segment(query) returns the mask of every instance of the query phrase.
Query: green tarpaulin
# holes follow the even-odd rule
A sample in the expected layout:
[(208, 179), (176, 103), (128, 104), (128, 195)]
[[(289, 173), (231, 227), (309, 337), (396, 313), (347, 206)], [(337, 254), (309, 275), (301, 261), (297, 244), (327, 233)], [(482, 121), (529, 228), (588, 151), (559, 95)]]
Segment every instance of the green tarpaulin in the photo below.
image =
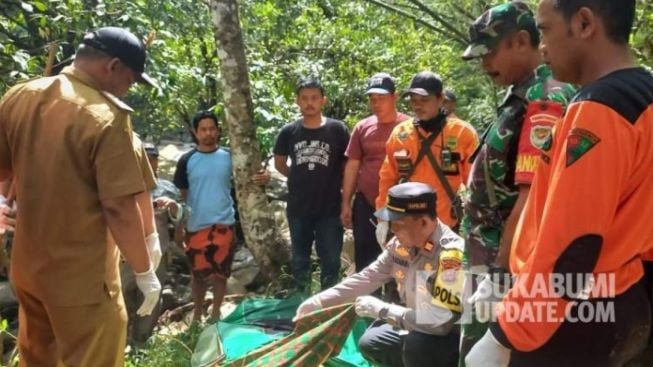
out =
[(371, 366), (358, 351), (357, 343), (367, 326), (366, 322), (357, 318), (352, 305), (344, 305), (318, 311), (298, 321), (296, 327), (292, 322), (296, 309), (301, 302), (301, 298), (277, 299), (254, 298), (245, 300), (227, 317), (204, 331), (194, 353), (192, 367), (206, 366), (245, 367), (264, 366), (269, 367), (300, 366), (304, 367), (317, 366), (340, 367)]

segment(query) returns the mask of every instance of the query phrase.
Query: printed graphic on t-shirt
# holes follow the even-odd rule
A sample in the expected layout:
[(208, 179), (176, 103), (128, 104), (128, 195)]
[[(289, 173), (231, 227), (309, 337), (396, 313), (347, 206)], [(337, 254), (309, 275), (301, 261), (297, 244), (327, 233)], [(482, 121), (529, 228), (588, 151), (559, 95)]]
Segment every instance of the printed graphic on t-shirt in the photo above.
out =
[(304, 140), (296, 143), (293, 147), (296, 159), (296, 166), (307, 165), (307, 169), (310, 171), (314, 170), (317, 163), (327, 168), (329, 165), (329, 160), (331, 149), (328, 143), (318, 140)]

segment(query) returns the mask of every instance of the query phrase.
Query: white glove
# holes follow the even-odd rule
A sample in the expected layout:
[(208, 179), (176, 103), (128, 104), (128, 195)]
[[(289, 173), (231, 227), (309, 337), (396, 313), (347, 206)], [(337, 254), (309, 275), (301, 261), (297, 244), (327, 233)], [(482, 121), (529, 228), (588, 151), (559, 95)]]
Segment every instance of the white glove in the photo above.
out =
[(15, 210), (10, 207), (6, 204), (6, 200), (4, 196), (0, 195), (0, 235), (6, 231), (15, 231)]
[(490, 276), (486, 274), (479, 284), (477, 289), (468, 300), (469, 304), (473, 305), (477, 320), (481, 322), (487, 322), (492, 320), (494, 316), (494, 306), (503, 299), (508, 289), (508, 287), (495, 283), (491, 280)]
[(379, 220), (377, 223), (375, 233), (377, 241), (381, 248), (385, 250), (385, 247), (389, 230), (389, 222)]
[(484, 335), (473, 347), (465, 359), (465, 363), (466, 367), (507, 367), (510, 361), (511, 350), (500, 344), (492, 334), (489, 329)]
[(355, 305), (355, 311), (358, 316), (363, 317), (369, 317), (375, 319), (379, 317), (379, 312), (384, 308), (388, 308), (388, 304), (375, 297), (371, 296), (361, 296), (356, 298)]
[(159, 236), (157, 232), (153, 232), (145, 238), (148, 252), (152, 266), (152, 270), (153, 268), (155, 272), (160, 263), (162, 256), (162, 252), (160, 244)]
[(143, 273), (135, 273), (135, 278), (137, 286), (144, 296), (144, 300), (143, 302), (137, 311), (137, 315), (144, 316), (151, 314), (158, 302), (161, 290), (161, 285), (157, 277), (153, 268)]
[(303, 302), (297, 309), (296, 314), (292, 320), (294, 322), (304, 316), (322, 308), (323, 307), (319, 298), (317, 294), (311, 297), (310, 297)]

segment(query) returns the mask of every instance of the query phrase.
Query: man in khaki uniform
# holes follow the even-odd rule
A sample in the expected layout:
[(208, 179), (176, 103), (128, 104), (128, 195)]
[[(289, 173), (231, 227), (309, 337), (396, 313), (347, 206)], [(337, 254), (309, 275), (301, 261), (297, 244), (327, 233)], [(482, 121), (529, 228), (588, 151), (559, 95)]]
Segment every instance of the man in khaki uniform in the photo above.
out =
[(41, 78), (13, 87), (0, 102), (0, 181), (12, 175), (16, 181), (19, 223), (16, 228), (11, 264), (11, 275), (20, 305), (18, 346), (21, 366), (123, 366), (126, 316), (119, 287), (115, 287), (117, 272), (118, 250), (107, 242), (107, 230), (111, 231), (125, 259), (134, 269), (139, 287), (146, 297), (138, 314), (148, 314), (157, 302), (160, 290), (146, 247), (143, 227), (135, 196), (145, 190), (141, 168), (133, 150), (129, 113), (131, 109), (117, 98), (125, 95), (134, 82), (152, 82), (143, 72), (145, 63), (145, 47), (139, 39), (124, 29), (107, 27), (88, 34), (77, 52), (74, 64), (55, 77)]
[[(138, 160), (146, 190), (136, 195), (136, 201), (141, 215), (148, 252), (159, 282), (163, 284), (162, 272), (166, 270), (159, 266), (162, 254), (155, 218), (153, 200), (151, 193), (157, 186), (155, 174), (151, 165), (143, 143), (137, 133), (132, 134), (134, 152)], [(160, 302), (158, 302), (149, 315), (138, 315), (137, 310), (143, 300), (143, 296), (136, 282), (133, 270), (129, 264), (123, 261), (119, 265), (120, 283), (114, 284), (121, 288), (128, 318), (127, 333), (127, 344), (132, 345), (142, 345), (151, 334), (161, 313)], [(115, 241), (109, 232), (109, 246), (116, 246)]]

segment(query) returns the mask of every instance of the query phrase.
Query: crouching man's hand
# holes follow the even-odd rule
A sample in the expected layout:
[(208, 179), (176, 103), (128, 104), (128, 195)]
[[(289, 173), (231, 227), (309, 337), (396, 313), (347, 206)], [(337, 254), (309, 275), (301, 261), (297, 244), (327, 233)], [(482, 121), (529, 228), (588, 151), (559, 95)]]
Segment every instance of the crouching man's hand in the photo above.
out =
[(298, 308), (295, 316), (292, 321), (294, 322), (308, 314), (313, 312), (322, 308), (321, 302), (319, 298), (319, 293), (310, 297), (303, 302)]

